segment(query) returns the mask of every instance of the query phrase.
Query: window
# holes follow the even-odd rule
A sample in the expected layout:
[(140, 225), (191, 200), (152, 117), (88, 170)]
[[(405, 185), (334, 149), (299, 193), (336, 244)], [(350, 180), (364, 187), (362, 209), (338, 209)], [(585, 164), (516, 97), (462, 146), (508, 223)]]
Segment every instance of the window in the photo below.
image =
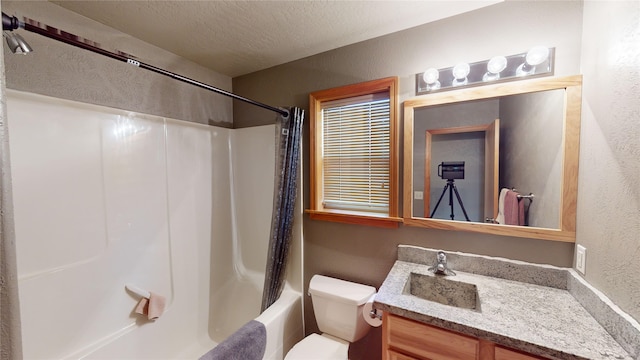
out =
[(397, 78), (393, 77), (310, 93), (311, 152), (311, 197), (309, 213), (312, 219), (335, 221), (387, 227), (396, 227), (401, 220), (398, 216), (398, 179)]

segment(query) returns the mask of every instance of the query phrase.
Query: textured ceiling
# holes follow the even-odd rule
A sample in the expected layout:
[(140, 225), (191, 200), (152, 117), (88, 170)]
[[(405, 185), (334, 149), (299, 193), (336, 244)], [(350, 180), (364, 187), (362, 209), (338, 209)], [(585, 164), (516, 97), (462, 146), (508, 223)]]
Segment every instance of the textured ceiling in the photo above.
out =
[(333, 49), (419, 25), (496, 3), (501, 0), (471, 1), (110, 1), (51, 1), (63, 7), (181, 56), (220, 73), (233, 77), (249, 73)]

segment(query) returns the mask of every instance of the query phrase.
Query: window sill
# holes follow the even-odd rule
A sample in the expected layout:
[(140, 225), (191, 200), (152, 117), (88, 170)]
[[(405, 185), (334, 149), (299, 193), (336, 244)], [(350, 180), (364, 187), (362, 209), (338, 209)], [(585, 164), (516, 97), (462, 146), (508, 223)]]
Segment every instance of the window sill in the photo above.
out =
[(323, 210), (306, 210), (304, 211), (310, 215), (310, 219), (315, 220), (328, 221), (377, 227), (392, 228), (398, 228), (399, 224), (403, 222), (403, 218), (394, 217), (390, 217), (386, 215), (382, 215), (360, 212), (341, 211), (335, 210), (331, 211)]

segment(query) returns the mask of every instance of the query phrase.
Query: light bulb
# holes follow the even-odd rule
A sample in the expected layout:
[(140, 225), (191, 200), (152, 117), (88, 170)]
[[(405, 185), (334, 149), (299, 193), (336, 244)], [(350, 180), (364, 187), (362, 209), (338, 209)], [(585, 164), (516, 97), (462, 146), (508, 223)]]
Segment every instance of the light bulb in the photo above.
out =
[(549, 48), (542, 46), (535, 46), (528, 51), (525, 57), (525, 62), (519, 66), (516, 70), (516, 76), (524, 76), (529, 75), (534, 73), (536, 66), (542, 64), (548, 59), (550, 52)]
[(546, 61), (549, 56), (549, 48), (542, 46), (535, 46), (529, 50), (526, 56), (526, 63), (532, 66), (538, 65)]
[(437, 69), (433, 68), (429, 68), (424, 72), (423, 76), (423, 80), (428, 84), (432, 84), (436, 82), (439, 78), (439, 72)]
[(487, 72), (483, 76), (483, 81), (492, 81), (496, 80), (500, 78), (500, 73), (505, 69), (507, 65), (507, 61), (506, 57), (502, 56), (496, 56), (491, 58), (487, 64)]
[(498, 74), (503, 71), (506, 67), (507, 65), (507, 61), (506, 57), (502, 56), (496, 56), (492, 58), (488, 61), (487, 67), (487, 71), (493, 74)]
[(470, 71), (470, 67), (469, 64), (465, 63), (460, 63), (456, 65), (455, 65), (453, 69), (452, 68), (452, 73), (455, 79), (461, 80), (466, 78)]
[(452, 74), (455, 78), (452, 83), (452, 86), (457, 86), (466, 85), (468, 82), (467, 76), (470, 72), (470, 68), (469, 64), (465, 63), (460, 63), (456, 65), (455, 65), (452, 70)]
[(427, 90), (435, 90), (439, 89), (441, 85), (439, 81), (438, 82), (439, 76), (439, 72), (437, 69), (433, 68), (428, 68), (423, 74), (423, 79), (426, 84), (427, 84)]

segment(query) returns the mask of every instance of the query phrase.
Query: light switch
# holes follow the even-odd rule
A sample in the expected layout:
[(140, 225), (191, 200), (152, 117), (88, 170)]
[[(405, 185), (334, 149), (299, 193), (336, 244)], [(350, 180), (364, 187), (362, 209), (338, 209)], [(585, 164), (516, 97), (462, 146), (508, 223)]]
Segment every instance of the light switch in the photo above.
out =
[(414, 191), (414, 199), (417, 200), (423, 200), (423, 192), (421, 191)]

